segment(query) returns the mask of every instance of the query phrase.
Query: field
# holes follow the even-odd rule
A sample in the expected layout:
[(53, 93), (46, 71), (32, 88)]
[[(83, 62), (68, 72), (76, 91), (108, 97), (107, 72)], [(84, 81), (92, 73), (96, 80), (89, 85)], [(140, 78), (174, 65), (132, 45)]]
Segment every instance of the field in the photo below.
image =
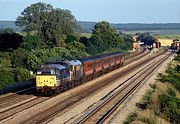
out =
[[(147, 32), (156, 37), (163, 47), (164, 46), (170, 46), (172, 43), (174, 38), (175, 39), (180, 39), (180, 30), (144, 30), (140, 31), (122, 31), (123, 33), (128, 34), (133, 34), (131, 35), (138, 33), (147, 33)], [(86, 36), (84, 37), (90, 38), (91, 34), (89, 33), (81, 33), (81, 36)]]
[[(156, 34), (155, 36), (159, 41), (160, 43), (161, 41), (161, 45), (164, 46), (170, 46), (173, 42), (174, 39), (180, 39), (180, 32), (176, 31), (178, 32), (172, 32), (174, 31), (170, 32), (169, 33), (170, 34), (164, 34), (166, 33), (163, 34)], [(169, 32), (165, 32), (167, 33)]]
[(173, 39), (169, 39), (165, 38), (161, 39), (163, 38), (157, 38), (158, 40), (161, 44), (161, 46), (171, 46), (172, 42), (173, 44)]
[(150, 33), (152, 35), (157, 35), (170, 36), (170, 37), (174, 36), (178, 36), (178, 34), (180, 38), (180, 30), (141, 30), (139, 31), (122, 31), (123, 33), (130, 34), (143, 33)]
[(171, 46), (172, 43), (174, 39), (180, 39), (180, 30), (144, 30), (140, 31), (121, 31), (124, 33), (129, 34), (144, 33), (149, 33), (157, 38), (160, 43), (161, 41), (161, 45), (164, 46)]

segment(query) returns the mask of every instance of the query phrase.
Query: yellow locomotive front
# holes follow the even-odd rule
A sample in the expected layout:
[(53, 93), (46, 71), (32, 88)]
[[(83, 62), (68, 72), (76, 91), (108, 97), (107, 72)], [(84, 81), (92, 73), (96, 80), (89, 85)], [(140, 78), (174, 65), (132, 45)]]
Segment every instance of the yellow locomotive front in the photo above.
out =
[(46, 86), (47, 87), (53, 90), (54, 88), (55, 90), (56, 84), (56, 76), (54, 75), (37, 75), (36, 78), (36, 87), (39, 91), (39, 89), (43, 90)]
[(37, 70), (36, 79), (36, 90), (38, 94), (45, 94), (45, 95), (49, 94), (53, 94), (55, 91), (58, 84), (57, 83), (58, 81), (58, 77), (57, 79), (58, 74), (55, 74), (59, 72), (57, 71), (56, 70), (52, 65), (41, 65), (39, 69)]

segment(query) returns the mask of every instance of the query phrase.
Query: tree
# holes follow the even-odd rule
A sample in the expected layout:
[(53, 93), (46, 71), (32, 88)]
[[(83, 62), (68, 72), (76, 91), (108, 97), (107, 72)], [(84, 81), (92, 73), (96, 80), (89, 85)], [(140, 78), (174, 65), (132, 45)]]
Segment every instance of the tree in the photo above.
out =
[(23, 37), (23, 41), (20, 45), (20, 47), (27, 50), (31, 50), (45, 47), (47, 45), (36, 35), (32, 35), (28, 34), (28, 35)]
[(123, 41), (122, 44), (121, 48), (124, 50), (128, 50), (133, 48), (133, 44), (134, 40), (133, 40), (132, 36), (128, 35), (124, 35), (123, 37), (122, 35), (123, 39), (124, 43)]
[(39, 2), (40, 3), (33, 4), (30, 6), (24, 9), (24, 11), (20, 14), (22, 15), (18, 17), (16, 23), (19, 27), (23, 27), (25, 31), (30, 32), (28, 31), (33, 31), (38, 33), (38, 34), (48, 46), (52, 47), (55, 46), (64, 45), (63, 43), (64, 35), (70, 35), (74, 33), (74, 29), (76, 28), (76, 24), (77, 24), (75, 17), (73, 16), (69, 10), (58, 9), (54, 9), (50, 4), (47, 4)]
[(1, 32), (5, 33), (9, 33), (10, 34), (15, 33), (13, 29), (11, 28), (6, 28)]
[(73, 41), (78, 41), (78, 40), (77, 36), (73, 35), (68, 35), (66, 39), (66, 43), (75, 42)]
[(88, 42), (87, 47), (88, 52), (92, 54), (97, 54), (101, 53), (105, 51), (112, 50), (113, 48), (117, 48), (121, 49), (121, 44), (122, 46), (123, 39), (120, 35), (119, 32), (118, 32), (113, 28), (111, 26), (108, 22), (104, 21), (97, 23), (94, 27), (93, 33), (92, 34)]
[(11, 33), (13, 32), (9, 33), (5, 32), (1, 34), (0, 35), (0, 50), (2, 51), (6, 51), (10, 49), (16, 49), (20, 46), (18, 45), (23, 42), (23, 36), (20, 35), (16, 33)]
[(26, 69), (22, 68), (16, 68), (16, 73), (15, 77), (16, 81), (21, 82), (19, 81), (24, 81), (32, 79), (34, 77), (29, 73), (31, 72)]
[(42, 60), (35, 55), (34, 53), (30, 53), (27, 58), (28, 69), (34, 71), (35, 71), (35, 70), (38, 66), (39, 65), (42, 63)]
[(79, 42), (85, 45), (86, 48), (88, 45), (88, 38), (84, 36), (82, 36), (81, 38), (80, 36)]
[(24, 9), (24, 10), (21, 14), (21, 16), (18, 16), (16, 21), (16, 25), (23, 28), (25, 32), (26, 31), (28, 32), (31, 31), (36, 31), (40, 30), (42, 25), (42, 21), (45, 21), (46, 19), (45, 15), (46, 13), (51, 11), (54, 8), (49, 4), (47, 4), (39, 2), (35, 4), (33, 4), (31, 5)]
[(14, 75), (12, 72), (13, 71), (7, 70), (0, 70), (0, 88), (2, 88), (10, 84), (15, 82)]
[(16, 50), (13, 52), (14, 56), (13, 54), (13, 58), (12, 62), (14, 67), (20, 67), (27, 68), (27, 59), (29, 52), (24, 49), (20, 48)]

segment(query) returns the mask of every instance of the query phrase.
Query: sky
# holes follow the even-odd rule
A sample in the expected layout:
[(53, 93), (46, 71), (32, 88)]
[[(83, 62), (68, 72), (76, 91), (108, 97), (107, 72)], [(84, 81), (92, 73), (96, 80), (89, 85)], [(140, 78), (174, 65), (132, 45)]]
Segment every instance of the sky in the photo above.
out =
[(105, 20), (111, 23), (180, 23), (180, 0), (0, 0), (0, 20), (16, 20), (17, 16), (19, 16), (24, 9), (34, 3), (39, 2), (43, 2), (51, 4), (54, 8), (69, 9), (78, 21), (93, 21), (97, 22)]

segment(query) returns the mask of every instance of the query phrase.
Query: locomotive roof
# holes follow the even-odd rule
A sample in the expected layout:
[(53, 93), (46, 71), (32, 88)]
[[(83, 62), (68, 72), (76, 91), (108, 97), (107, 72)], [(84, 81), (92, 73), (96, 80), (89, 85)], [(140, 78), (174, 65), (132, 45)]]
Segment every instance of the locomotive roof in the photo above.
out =
[(63, 65), (57, 64), (44, 64), (39, 67), (44, 68), (52, 68), (62, 70), (62, 69), (66, 69), (67, 67)]
[(72, 61), (67, 61), (72, 65), (77, 66), (78, 65), (82, 65), (81, 61), (77, 60), (70, 60)]
[(71, 66), (69, 62), (70, 61), (59, 61), (55, 62), (49, 62), (45, 64), (54, 64), (61, 65), (65, 66), (69, 68)]

